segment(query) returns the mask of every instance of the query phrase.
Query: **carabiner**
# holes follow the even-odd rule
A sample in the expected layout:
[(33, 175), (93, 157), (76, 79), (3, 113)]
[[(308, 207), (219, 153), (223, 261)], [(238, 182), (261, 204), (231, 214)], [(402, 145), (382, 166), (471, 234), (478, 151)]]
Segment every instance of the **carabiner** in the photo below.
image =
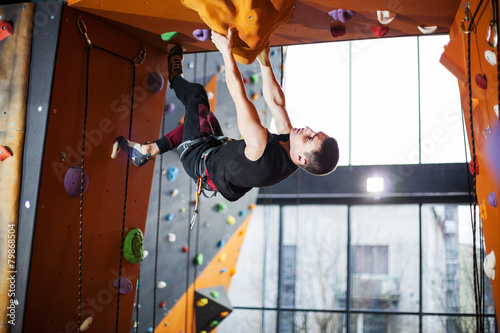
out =
[(87, 32), (87, 28), (85, 24), (82, 19), (81, 15), (79, 14), (78, 13), (77, 26), (80, 32), (85, 38), (89, 48), (92, 48), (92, 44), (88, 36)]
[(140, 52), (132, 61), (134, 66), (138, 66), (140, 65), (144, 62), (147, 52), (146, 54), (146, 50), (144, 44), (142, 44), (142, 48)]

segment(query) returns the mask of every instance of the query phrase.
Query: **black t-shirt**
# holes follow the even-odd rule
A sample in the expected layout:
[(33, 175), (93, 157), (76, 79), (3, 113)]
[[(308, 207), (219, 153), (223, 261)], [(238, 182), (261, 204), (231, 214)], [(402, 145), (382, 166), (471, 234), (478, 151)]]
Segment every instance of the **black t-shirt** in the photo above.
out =
[(297, 166), (291, 161), (286, 150), (281, 145), (279, 141), (287, 142), (290, 139), (288, 134), (282, 135), (272, 134), (267, 131), (267, 143), (263, 154), (257, 161), (252, 161), (247, 158), (244, 153), (246, 145), (244, 140), (236, 140), (228, 142), (212, 151), (208, 156), (206, 162), (208, 173), (218, 190), (224, 197), (230, 201), (236, 201), (254, 187), (261, 187), (273, 185), (282, 181), (290, 176), (297, 170)]

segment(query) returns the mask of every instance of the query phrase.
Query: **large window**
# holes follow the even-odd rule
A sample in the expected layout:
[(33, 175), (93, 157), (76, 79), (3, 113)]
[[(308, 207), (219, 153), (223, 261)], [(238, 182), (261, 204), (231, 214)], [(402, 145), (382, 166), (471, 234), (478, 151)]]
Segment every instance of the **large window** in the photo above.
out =
[(450, 37), (442, 35), (431, 36), (378, 39), (291, 46), (287, 48), (284, 85), (288, 109), (294, 127), (310, 126), (313, 130), (321, 130), (337, 139), (341, 151), (339, 165), (373, 165), (465, 162), (465, 156), (462, 114), (457, 79), (438, 61)]
[[(473, 281), (471, 216), (469, 207), (455, 204), (406, 204), (402, 205), (317, 205), (281, 206), (277, 205), (259, 206), (254, 210), (237, 265), (237, 273), (230, 284), (229, 297), (235, 310), (218, 328), (218, 333), (240, 332), (264, 333), (329, 332), (451, 332), (462, 333), (476, 331)], [(475, 282), (484, 285), (485, 332), (495, 332), (496, 324), (490, 283), (487, 279)]]

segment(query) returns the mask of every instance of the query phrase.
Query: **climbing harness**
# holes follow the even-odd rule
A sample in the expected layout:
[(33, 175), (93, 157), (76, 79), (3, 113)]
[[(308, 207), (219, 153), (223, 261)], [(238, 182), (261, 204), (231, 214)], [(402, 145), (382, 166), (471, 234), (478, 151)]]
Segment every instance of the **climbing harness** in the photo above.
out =
[[(82, 160), (81, 164), (82, 174), (80, 200), (80, 227), (79, 250), (79, 276), (78, 299), (78, 332), (80, 332), (81, 320), (81, 301), (82, 279), (82, 250), (83, 228), (83, 192), (85, 147), (86, 127), (88, 107), (89, 83), (89, 74), (90, 52), (94, 48), (100, 50), (124, 60), (128, 62), (132, 65), (132, 87), (130, 109), (130, 117), (128, 137), (130, 141), (131, 134), (133, 115), (134, 97), (135, 93), (136, 67), (142, 64), (146, 56), (146, 50), (143, 44), (141, 50), (133, 60), (106, 49), (92, 44), (87, 31), (87, 28), (80, 14), (79, 13), (76, 23), (80, 32), (84, 37), (87, 44), (86, 79), (85, 104), (85, 109), (82, 148)], [(127, 159), (125, 188), (121, 238), (118, 284), (117, 288), (120, 290), (121, 284), (122, 265), (124, 254), (125, 230), (125, 226), (127, 202), (128, 181), (129, 171), (130, 159)], [(118, 332), (119, 321), (120, 291), (117, 294), (117, 304), (116, 315), (115, 332)]]

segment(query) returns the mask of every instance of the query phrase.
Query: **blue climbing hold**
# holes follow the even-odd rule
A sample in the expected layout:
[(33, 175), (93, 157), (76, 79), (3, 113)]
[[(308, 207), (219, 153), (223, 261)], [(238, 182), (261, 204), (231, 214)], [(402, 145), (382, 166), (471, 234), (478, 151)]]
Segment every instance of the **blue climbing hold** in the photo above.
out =
[(178, 167), (172, 167), (168, 169), (168, 171), (167, 176), (169, 181), (173, 181), (177, 178), (179, 171)]
[(151, 333), (152, 331), (153, 333), (153, 327), (149, 327), (147, 330), (147, 332)]
[(223, 247), (225, 244), (225, 240), (223, 239), (219, 241), (219, 247)]
[(171, 213), (169, 213), (166, 218), (167, 221), (171, 221), (173, 218), (173, 214)]

